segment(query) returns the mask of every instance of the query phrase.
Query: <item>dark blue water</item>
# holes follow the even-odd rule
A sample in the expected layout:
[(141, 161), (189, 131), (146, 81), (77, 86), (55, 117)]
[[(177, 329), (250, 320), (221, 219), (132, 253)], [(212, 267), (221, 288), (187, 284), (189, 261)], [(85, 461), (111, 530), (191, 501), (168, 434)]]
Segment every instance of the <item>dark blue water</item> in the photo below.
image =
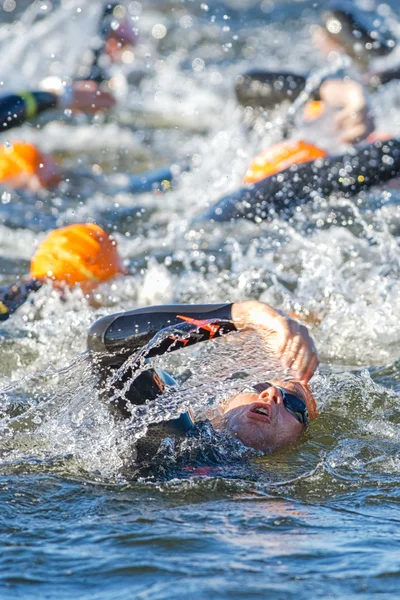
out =
[[(281, 135), (276, 115), (266, 115), (252, 128), (250, 115), (237, 106), (233, 93), (234, 76), (250, 67), (285, 68), (303, 72), (327, 66), (310, 44), (310, 27), (317, 22), (321, 3), (281, 2), (167, 2), (129, 3), (142, 35), (133, 62), (124, 65), (117, 89), (119, 104), (113, 115), (92, 120), (80, 115), (55, 123), (50, 115), (1, 139), (29, 139), (56, 156), (77, 178), (54, 196), (12, 192), (0, 197), (0, 282), (7, 283), (28, 271), (31, 253), (49, 228), (93, 219), (114, 232), (131, 275), (99, 288), (95, 304), (89, 304), (77, 289), (64, 300), (46, 286), (8, 322), (0, 324), (0, 540), (0, 599), (78, 599), (82, 600), (272, 598), (399, 598), (400, 577), (399, 485), (400, 481), (399, 311), (400, 307), (399, 196), (395, 189), (382, 188), (349, 201), (330, 200), (295, 214), (289, 223), (279, 218), (264, 224), (241, 223), (191, 228), (191, 220), (221, 196), (237, 188), (252, 156)], [(132, 457), (132, 432), (115, 422), (96, 393), (85, 358), (76, 359), (85, 349), (87, 327), (102, 315), (139, 306), (168, 302), (220, 302), (257, 298), (285, 309), (319, 317), (311, 327), (321, 356), (321, 368), (312, 383), (322, 414), (295, 446), (261, 458), (225, 448), (219, 463), (174, 464), (174, 453), (166, 472), (138, 477)], [(79, 4), (37, 5), (42, 29), (19, 6), (2, 15), (0, 46), (8, 50), (4, 80), (9, 89), (36, 84), (45, 69), (69, 69), (69, 60), (84, 47), (93, 18), (88, 6), (82, 5), (83, 25), (66, 30)], [(174, 163), (190, 163), (192, 171), (182, 176), (178, 187), (166, 194), (115, 192), (93, 173), (123, 176)], [(226, 370), (230, 350), (216, 345), (211, 352), (175, 357), (169, 367), (186, 376), (189, 369), (208, 371), (210, 396)], [(398, 84), (393, 84), (370, 99), (380, 127), (399, 135)], [(379, 9), (398, 32), (395, 1)], [(191, 394), (193, 408), (204, 411), (204, 398)], [(151, 32), (161, 23), (167, 31), (160, 40)], [(25, 42), (22, 53), (15, 42), (18, 30)], [(62, 25), (47, 24), (53, 15), (61, 15)], [(50, 61), (48, 49), (58, 42), (57, 53)]]

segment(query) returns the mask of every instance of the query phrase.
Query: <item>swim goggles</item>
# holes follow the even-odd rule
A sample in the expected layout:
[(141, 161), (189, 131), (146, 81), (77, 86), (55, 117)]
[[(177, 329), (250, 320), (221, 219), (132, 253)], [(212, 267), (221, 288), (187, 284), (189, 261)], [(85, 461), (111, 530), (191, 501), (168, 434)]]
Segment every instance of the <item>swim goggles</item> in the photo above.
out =
[(295, 417), (297, 421), (306, 427), (310, 424), (310, 419), (306, 403), (302, 399), (279, 386), (267, 382), (253, 385), (253, 389), (260, 393), (267, 389), (273, 385), (281, 392), (285, 409), (293, 416)]

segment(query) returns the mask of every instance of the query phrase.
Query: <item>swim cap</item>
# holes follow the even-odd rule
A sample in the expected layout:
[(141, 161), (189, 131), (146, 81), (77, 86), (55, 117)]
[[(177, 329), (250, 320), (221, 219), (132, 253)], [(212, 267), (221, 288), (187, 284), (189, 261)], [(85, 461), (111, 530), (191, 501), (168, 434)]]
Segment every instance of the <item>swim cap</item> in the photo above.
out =
[(42, 280), (48, 278), (55, 281), (64, 282), (71, 286), (79, 283), (86, 294), (96, 287), (100, 282), (104, 282), (118, 274), (125, 273), (117, 248), (117, 242), (98, 225), (90, 223), (72, 225), (52, 231), (39, 246), (31, 261), (30, 277)]
[(28, 143), (19, 141), (15, 141), (9, 146), (0, 146), (0, 182), (10, 182), (17, 186), (29, 186), (29, 179), (36, 177), (41, 185), (47, 188), (57, 184), (60, 178), (57, 165), (51, 158), (41, 153), (35, 145)]
[(325, 151), (311, 144), (301, 140), (295, 141), (291, 140), (278, 143), (272, 146), (262, 153), (258, 155), (250, 165), (244, 177), (244, 183), (248, 184), (254, 183), (287, 169), (294, 164), (300, 164), (328, 156)]
[(314, 100), (307, 103), (304, 108), (303, 113), (303, 121), (310, 122), (315, 120), (324, 114), (326, 107), (324, 102), (319, 100)]
[(331, 39), (341, 46), (344, 51), (351, 57), (361, 60), (367, 60), (371, 57), (379, 57), (386, 56), (391, 53), (395, 45), (394, 38), (392, 34), (384, 25), (379, 15), (374, 12), (364, 11), (360, 11), (355, 8), (353, 2), (334, 2), (331, 6), (324, 10), (321, 16), (326, 32)]

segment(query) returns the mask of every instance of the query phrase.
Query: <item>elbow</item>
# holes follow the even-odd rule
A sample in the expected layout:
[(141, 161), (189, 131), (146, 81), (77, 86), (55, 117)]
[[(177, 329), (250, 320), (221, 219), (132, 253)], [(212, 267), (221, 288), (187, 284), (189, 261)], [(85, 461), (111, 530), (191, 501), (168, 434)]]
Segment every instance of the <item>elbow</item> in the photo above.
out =
[(87, 343), (87, 347), (90, 353), (100, 355), (106, 356), (110, 354), (110, 350), (107, 346), (107, 342), (106, 338), (107, 332), (110, 326), (117, 316), (114, 314), (102, 318), (95, 322), (90, 328), (88, 332)]

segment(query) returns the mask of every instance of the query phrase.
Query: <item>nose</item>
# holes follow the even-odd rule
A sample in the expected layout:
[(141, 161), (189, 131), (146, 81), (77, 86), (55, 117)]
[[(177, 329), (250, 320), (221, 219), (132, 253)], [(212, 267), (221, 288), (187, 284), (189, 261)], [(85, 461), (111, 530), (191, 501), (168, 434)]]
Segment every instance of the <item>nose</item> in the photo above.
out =
[(259, 395), (259, 399), (262, 401), (269, 401), (274, 403), (275, 404), (279, 404), (282, 400), (282, 396), (281, 392), (278, 388), (274, 386), (270, 386)]

